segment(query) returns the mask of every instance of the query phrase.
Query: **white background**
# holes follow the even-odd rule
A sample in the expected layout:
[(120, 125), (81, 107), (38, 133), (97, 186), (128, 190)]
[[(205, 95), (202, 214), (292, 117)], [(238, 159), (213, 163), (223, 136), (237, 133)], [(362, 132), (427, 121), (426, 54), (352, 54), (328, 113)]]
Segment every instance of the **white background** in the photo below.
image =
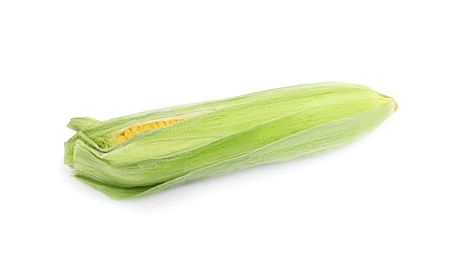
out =
[[(0, 81), (1, 95), (0, 259), (456, 259), (455, 75), (456, 71), (455, 9), (449, 1), (211, 1), (0, 1)], [(335, 80), (368, 85), (375, 90), (394, 97), (400, 109), (371, 135), (345, 148), (317, 156), (253, 168), (169, 190), (156, 195), (128, 201), (114, 201), (72, 178), (70, 168), (63, 164), (63, 143), (74, 133), (65, 127), (71, 117), (88, 116), (103, 120), (149, 109), (222, 98), (289, 85)]]

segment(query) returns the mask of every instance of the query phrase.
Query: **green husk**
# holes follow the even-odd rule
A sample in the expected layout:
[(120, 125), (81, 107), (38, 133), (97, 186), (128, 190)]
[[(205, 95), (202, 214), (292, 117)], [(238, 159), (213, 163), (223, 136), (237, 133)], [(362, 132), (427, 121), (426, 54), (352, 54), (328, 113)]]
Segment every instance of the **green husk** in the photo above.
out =
[[(78, 132), (65, 143), (65, 163), (74, 168), (74, 176), (80, 180), (114, 199), (127, 199), (154, 193), (176, 186), (233, 171), (261, 164), (292, 159), (298, 157), (316, 154), (346, 145), (373, 130), (395, 111), (395, 103), (393, 99), (373, 91), (365, 86), (335, 82), (293, 86), (270, 90), (232, 98), (145, 112), (104, 121), (87, 118), (72, 119), (68, 126)], [(164, 127), (141, 132), (124, 142), (119, 143), (116, 138), (122, 130), (130, 126), (170, 118), (183, 118), (182, 122)]]

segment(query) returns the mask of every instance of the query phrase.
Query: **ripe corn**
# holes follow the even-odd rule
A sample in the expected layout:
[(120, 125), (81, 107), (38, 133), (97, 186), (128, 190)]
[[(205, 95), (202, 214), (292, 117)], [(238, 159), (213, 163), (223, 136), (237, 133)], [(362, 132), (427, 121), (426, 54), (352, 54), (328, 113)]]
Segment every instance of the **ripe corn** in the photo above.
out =
[(378, 93), (364, 86), (337, 82), (328, 82), (293, 86), (264, 91), (222, 100), (180, 106), (159, 110), (154, 110), (104, 121), (100, 121), (90, 118), (73, 118), (67, 126), (78, 132), (65, 143), (65, 163), (73, 168), (74, 177), (115, 199), (127, 199), (154, 193), (183, 184), (241, 169), (261, 164), (292, 159), (298, 157), (311, 155), (334, 149), (352, 142), (376, 128), (398, 108), (392, 98)]

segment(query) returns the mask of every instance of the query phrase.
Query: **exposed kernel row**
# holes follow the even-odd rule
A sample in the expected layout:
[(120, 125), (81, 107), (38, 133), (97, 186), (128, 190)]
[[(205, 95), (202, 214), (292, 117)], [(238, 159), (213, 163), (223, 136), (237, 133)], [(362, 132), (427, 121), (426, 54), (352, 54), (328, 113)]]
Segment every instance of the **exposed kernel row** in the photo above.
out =
[(170, 120), (158, 121), (142, 125), (137, 126), (133, 126), (127, 129), (120, 134), (118, 138), (119, 142), (122, 142), (130, 138), (136, 134), (143, 131), (162, 127), (166, 126), (182, 121), (182, 119), (172, 119), (174, 120)]

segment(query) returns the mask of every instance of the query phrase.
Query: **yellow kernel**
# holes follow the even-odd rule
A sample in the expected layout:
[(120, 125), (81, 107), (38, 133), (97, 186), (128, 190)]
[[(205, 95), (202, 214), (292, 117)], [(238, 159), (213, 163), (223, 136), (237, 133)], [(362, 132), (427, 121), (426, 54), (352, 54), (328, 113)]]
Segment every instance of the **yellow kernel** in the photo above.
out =
[(163, 121), (164, 125), (166, 126), (171, 124), (171, 120), (167, 120), (169, 121)]
[(138, 128), (138, 132), (140, 132), (144, 130), (144, 126), (142, 125), (141, 124)]
[(151, 123), (151, 127), (154, 128), (158, 128), (159, 127), (157, 123), (155, 122), (153, 123)]
[(143, 130), (148, 130), (152, 128), (153, 127), (149, 124), (147, 124), (143, 126)]
[(120, 142), (122, 142), (128, 139), (122, 134), (120, 136), (119, 134), (118, 141)]
[(134, 134), (138, 132), (139, 131), (139, 127), (137, 126), (133, 126), (131, 129), (131, 130), (133, 133)]
[(158, 127), (162, 127), (166, 125), (162, 122), (164, 121), (160, 121), (158, 122), (157, 123)]
[(126, 138), (127, 139), (131, 138), (133, 135), (132, 131), (129, 129), (128, 129), (124, 131), (124, 135)]

